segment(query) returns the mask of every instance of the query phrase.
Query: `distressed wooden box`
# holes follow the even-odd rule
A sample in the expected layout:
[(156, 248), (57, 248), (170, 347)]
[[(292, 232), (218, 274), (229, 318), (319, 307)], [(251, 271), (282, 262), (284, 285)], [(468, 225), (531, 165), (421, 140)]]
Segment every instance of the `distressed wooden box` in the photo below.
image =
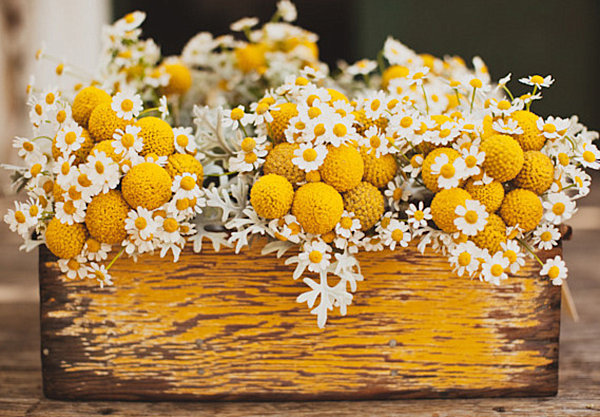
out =
[[(178, 264), (153, 256), (144, 256), (136, 263), (127, 259), (118, 260), (112, 270), (116, 286), (102, 289), (93, 281), (66, 281), (60, 274), (55, 258), (44, 248), (40, 249), (40, 281), (43, 383), (46, 396), (57, 399), (98, 400), (244, 400), (379, 399), (505, 396), (545, 396), (557, 393), (560, 289), (539, 276), (539, 267), (531, 260), (519, 275), (498, 286), (455, 277), (444, 258), (432, 252), (421, 255), (413, 245), (402, 251), (361, 254), (360, 260), (366, 280), (361, 283), (346, 317), (331, 312), (326, 329), (317, 329), (315, 317), (294, 299), (306, 286), (291, 279), (292, 269), (273, 255), (261, 256), (259, 243), (238, 255), (226, 249), (217, 254), (209, 249), (199, 255), (186, 248)], [(560, 247), (540, 255), (544, 258), (560, 253)]]

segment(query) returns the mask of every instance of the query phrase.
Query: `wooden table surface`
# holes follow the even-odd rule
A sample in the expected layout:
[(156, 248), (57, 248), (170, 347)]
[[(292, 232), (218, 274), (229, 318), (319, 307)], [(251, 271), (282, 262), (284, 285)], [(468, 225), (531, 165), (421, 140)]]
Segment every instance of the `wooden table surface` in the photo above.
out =
[[(119, 416), (207, 416), (220, 415), (293, 416), (390, 415), (441, 416), (600, 416), (600, 178), (596, 178), (596, 188), (571, 223), (574, 232), (572, 240), (565, 243), (565, 256), (570, 272), (569, 282), (580, 316), (580, 322), (574, 323), (563, 311), (560, 350), (560, 385), (558, 397), (544, 398), (385, 401), (337, 402), (223, 403), (137, 403), (115, 402), (64, 402), (49, 400), (43, 397), (41, 384), (37, 266), (37, 253), (19, 253), (17, 249), (18, 240), (3, 223), (0, 228), (0, 417), (19, 416), (61, 417), (106, 415)], [(7, 198), (0, 198), (0, 219), (11, 204)]]

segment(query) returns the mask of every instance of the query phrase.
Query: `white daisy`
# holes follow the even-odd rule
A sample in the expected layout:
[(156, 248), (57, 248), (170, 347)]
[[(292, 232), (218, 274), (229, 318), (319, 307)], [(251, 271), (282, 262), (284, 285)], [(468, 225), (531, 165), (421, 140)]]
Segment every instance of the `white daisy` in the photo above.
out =
[(550, 224), (540, 224), (533, 232), (533, 244), (536, 245), (538, 249), (543, 250), (548, 250), (552, 249), (552, 247), (557, 245), (561, 237), (561, 235), (557, 227)]
[(143, 148), (143, 138), (139, 134), (141, 130), (141, 127), (133, 125), (127, 125), (124, 132), (122, 129), (117, 129), (113, 135), (113, 141), (111, 142), (116, 154), (120, 155), (124, 158), (133, 154), (139, 154)]
[(416, 229), (427, 226), (427, 221), (432, 219), (431, 211), (430, 207), (424, 208), (424, 204), (423, 201), (419, 201), (418, 206), (412, 203), (410, 204), (408, 209), (404, 211), (408, 217), (408, 221), (409, 225)]
[(373, 153), (378, 158), (383, 155), (387, 154), (389, 149), (387, 145), (388, 142), (376, 126), (370, 126), (359, 139), (359, 146), (364, 147), (369, 154)]
[(520, 82), (527, 85), (534, 86), (538, 88), (542, 88), (542, 87), (546, 88), (553, 84), (554, 80), (550, 74), (545, 77), (538, 75), (534, 75), (532, 76), (525, 77), (519, 79), (519, 83)]
[(298, 149), (294, 150), (293, 154), (292, 163), (306, 172), (318, 170), (321, 165), (322, 165), (327, 154), (327, 148), (322, 144), (314, 146), (310, 143), (301, 143)]
[(402, 202), (407, 202), (411, 194), (408, 187), (408, 182), (403, 182), (398, 176), (395, 179), (389, 182), (384, 192), (385, 197), (388, 199), (388, 203), (395, 211), (399, 211)]
[(575, 158), (578, 162), (582, 164), (584, 167), (598, 170), (600, 167), (600, 151), (593, 143), (589, 142), (584, 142), (581, 146), (579, 151)]
[(112, 110), (116, 112), (117, 117), (126, 120), (131, 120), (139, 115), (139, 114), (143, 109), (143, 103), (141, 97), (132, 90), (118, 91), (115, 96), (113, 96), (111, 104)]
[(489, 108), (494, 116), (507, 117), (511, 115), (515, 112), (524, 109), (524, 103), (520, 100), (516, 100), (512, 102), (506, 99), (499, 100), (491, 99)]
[(38, 160), (43, 153), (38, 144), (31, 140), (26, 138), (20, 137), (16, 137), (13, 141), (12, 146), (17, 150), (18, 156), (28, 163), (33, 160)]
[(287, 0), (280, 0), (277, 4), (277, 13), (284, 21), (289, 22), (293, 22), (297, 17), (297, 11), (295, 5), (291, 1)]
[(445, 146), (454, 141), (454, 139), (461, 134), (460, 127), (456, 122), (447, 121), (442, 124), (439, 128), (439, 130), (431, 131), (428, 140), (432, 143), (437, 146)]
[(473, 236), (484, 229), (489, 215), (484, 205), (477, 200), (467, 199), (464, 205), (458, 205), (454, 211), (457, 216), (454, 220), (454, 223), (460, 232), (461, 231), (464, 235)]
[(188, 153), (194, 155), (197, 151), (195, 139), (193, 135), (193, 131), (191, 127), (177, 127), (173, 129), (176, 152), (181, 153)]
[(516, 274), (525, 263), (525, 254), (523, 253), (519, 244), (516, 240), (508, 240), (505, 242), (501, 242), (501, 247), (503, 252), (503, 256), (509, 260), (509, 265), (508, 269), (512, 274)]
[(229, 168), (234, 171), (243, 172), (248, 172), (258, 168), (265, 162), (264, 158), (268, 153), (265, 148), (266, 136), (260, 136), (256, 137), (247, 137), (242, 140), (241, 145), (241, 150), (236, 153), (236, 156), (229, 159)]
[(108, 255), (111, 251), (112, 248), (110, 244), (103, 243), (93, 238), (88, 238), (85, 243), (82, 254), (86, 258), (91, 261), (95, 261), (99, 262), (107, 259)]
[(86, 204), (82, 199), (76, 200), (67, 199), (63, 202), (57, 202), (55, 205), (55, 215), (62, 223), (66, 224), (71, 225), (75, 223), (83, 223), (85, 219), (86, 209)]
[(245, 17), (233, 22), (230, 26), (230, 30), (234, 32), (241, 32), (250, 29), (255, 26), (259, 23), (259, 19), (255, 17)]
[(100, 265), (93, 261), (88, 267), (88, 272), (87, 277), (91, 279), (96, 279), (102, 288), (105, 286), (109, 286), (113, 285), (112, 276), (108, 272), (108, 271), (104, 265)]
[(471, 145), (468, 149), (463, 148), (461, 151), (461, 155), (464, 161), (465, 165), (464, 173), (465, 177), (469, 177), (478, 175), (481, 171), (480, 167), (483, 163), (485, 159), (485, 153), (479, 149), (479, 147), (475, 145)]
[(244, 106), (240, 105), (235, 108), (230, 110), (224, 110), (223, 115), (222, 123), (224, 127), (228, 127), (234, 130), (253, 122), (254, 116), (250, 114), (245, 113)]
[(197, 183), (198, 179), (196, 173), (187, 173), (187, 172), (180, 175), (176, 175), (173, 179), (172, 188), (174, 195), (174, 199), (180, 198), (193, 199), (197, 199), (201, 197), (202, 191)]
[(75, 155), (71, 155), (67, 157), (60, 156), (58, 157), (54, 166), (53, 171), (56, 175), (56, 181), (60, 187), (64, 190), (66, 190), (76, 183), (77, 178), (79, 174), (78, 168), (74, 166)]
[(546, 196), (546, 201), (543, 202), (543, 206), (545, 210), (544, 217), (546, 220), (554, 224), (560, 224), (571, 218), (571, 217), (576, 211), (576, 204), (566, 194), (562, 193), (551, 193)]
[(459, 187), (460, 182), (465, 176), (465, 172), (466, 166), (464, 160), (461, 158), (457, 158), (450, 162), (448, 155), (444, 153), (436, 157), (431, 167), (431, 173), (437, 176), (438, 187), (446, 189)]
[(360, 220), (354, 216), (354, 213), (344, 211), (343, 215), (338, 223), (335, 228), (336, 234), (344, 238), (350, 238), (355, 231), (360, 230), (361, 227)]
[(550, 116), (545, 120), (541, 117), (537, 119), (536, 125), (538, 129), (542, 134), (542, 135), (548, 139), (557, 139), (561, 137), (565, 134), (568, 129), (570, 124), (570, 119), (565, 119), (557, 118)]
[(19, 202), (15, 202), (15, 209), (8, 209), (7, 213), (4, 217), (4, 221), (8, 224), (9, 227), (12, 232), (17, 232), (20, 236), (24, 237), (28, 236), (32, 226), (33, 226), (29, 213), (28, 209), (24, 203)]
[(499, 133), (503, 133), (511, 135), (516, 134), (523, 134), (523, 129), (521, 128), (516, 120), (512, 119), (502, 120), (504, 119), (498, 119), (492, 123), (492, 128)]
[(139, 238), (146, 241), (153, 239), (154, 235), (157, 231), (158, 225), (154, 218), (152, 212), (142, 207), (138, 207), (137, 209), (133, 209), (129, 211), (126, 219), (125, 220), (125, 228), (130, 238)]
[(327, 270), (330, 264), (331, 255), (328, 253), (332, 250), (330, 246), (321, 241), (313, 241), (304, 243), (302, 252), (298, 255), (299, 267), (301, 263), (311, 271), (317, 273), (325, 273)]
[(510, 263), (508, 259), (505, 257), (501, 251), (500, 251), (491, 256), (490, 258), (489, 254), (485, 259), (482, 265), (482, 279), (495, 285), (499, 285), (501, 281), (508, 278), (507, 273), (505, 272), (508, 268)]
[(158, 110), (161, 116), (161, 119), (164, 120), (170, 115), (167, 99), (167, 97), (163, 95), (159, 100), (159, 105)]
[(410, 175), (411, 178), (416, 178), (421, 171), (422, 166), (424, 159), (423, 154), (415, 154), (410, 158), (410, 163), (403, 167), (403, 171)]
[(58, 259), (58, 265), (62, 273), (69, 279), (83, 279), (87, 277), (89, 271), (86, 263), (86, 259), (82, 256), (78, 256), (70, 259)]
[(68, 155), (80, 149), (86, 138), (83, 135), (83, 128), (78, 125), (74, 122), (69, 122), (61, 128), (58, 132), (56, 136), (56, 147), (61, 151), (63, 155)]
[(392, 38), (393, 37), (388, 37), (384, 44), (383, 52), (384, 56), (388, 61), (392, 65), (402, 65), (407, 63), (408, 61), (416, 56), (416, 53), (398, 41)]
[(450, 251), (449, 258), (448, 257), (450, 264), (454, 267), (454, 271), (460, 276), (464, 276), (466, 272), (467, 275), (472, 277), (479, 269), (480, 264), (480, 260), (482, 256), (480, 248), (475, 245), (472, 241), (467, 241), (454, 246)]
[(82, 174), (84, 172), (94, 186), (98, 188), (100, 192), (105, 193), (112, 189), (114, 189), (119, 185), (120, 179), (120, 169), (118, 164), (116, 163), (102, 151), (96, 151), (89, 155), (86, 163), (80, 167)]
[(356, 62), (352, 65), (347, 68), (346, 71), (349, 74), (354, 76), (357, 75), (365, 75), (370, 73), (377, 68), (377, 62), (367, 59), (363, 59)]
[(395, 249), (396, 245), (399, 245), (403, 247), (407, 246), (411, 239), (411, 236), (409, 228), (405, 223), (400, 221), (397, 219), (391, 219), (388, 225), (383, 229), (382, 234), (382, 238), (384, 245), (388, 246), (391, 250)]
[(567, 278), (568, 274), (568, 270), (564, 261), (561, 257), (557, 255), (553, 259), (551, 258), (546, 261), (540, 271), (540, 276), (548, 276), (552, 281), (553, 285), (562, 285), (563, 281)]

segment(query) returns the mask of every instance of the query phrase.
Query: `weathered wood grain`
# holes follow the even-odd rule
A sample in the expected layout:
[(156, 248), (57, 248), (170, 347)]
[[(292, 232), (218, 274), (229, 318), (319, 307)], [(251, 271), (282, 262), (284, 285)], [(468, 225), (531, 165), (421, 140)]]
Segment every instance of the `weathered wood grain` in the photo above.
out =
[[(230, 400), (443, 398), (447, 397), (553, 395), (557, 391), (558, 341), (560, 310), (560, 289), (539, 277), (537, 266), (532, 261), (520, 274), (498, 287), (454, 276), (443, 257), (432, 253), (419, 254), (413, 246), (401, 251), (364, 254), (360, 259), (366, 281), (361, 283), (347, 317), (331, 314), (326, 329), (320, 330), (305, 306), (294, 301), (305, 285), (291, 280), (291, 268), (275, 257), (260, 255), (260, 244), (238, 255), (226, 250), (216, 254), (209, 250), (198, 255), (187, 248), (178, 264), (147, 255), (136, 264), (123, 258), (113, 266), (116, 287), (101, 289), (93, 282), (68, 281), (61, 276), (54, 259), (45, 248), (40, 250), (40, 286), (44, 392), (48, 397), (65, 399)], [(559, 249), (543, 255), (554, 256)]]

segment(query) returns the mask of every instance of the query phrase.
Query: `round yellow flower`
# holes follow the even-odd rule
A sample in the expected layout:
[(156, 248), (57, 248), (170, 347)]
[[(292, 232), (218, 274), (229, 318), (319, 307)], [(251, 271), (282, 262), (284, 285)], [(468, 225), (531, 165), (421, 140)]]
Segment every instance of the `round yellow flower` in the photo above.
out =
[(348, 98), (342, 93), (340, 91), (330, 88), (326, 89), (329, 93), (331, 98), (328, 104), (332, 104), (336, 101), (341, 100), (347, 103), (349, 102)]
[(349, 212), (353, 212), (355, 216), (361, 222), (361, 230), (366, 231), (373, 227), (380, 219), (384, 212), (384, 197), (380, 191), (374, 186), (367, 182), (361, 182), (358, 186), (344, 194), (344, 208)]
[(294, 190), (292, 184), (283, 176), (275, 174), (267, 174), (258, 179), (252, 187), (250, 195), (250, 202), (258, 215), (267, 219), (273, 219), (282, 217), (290, 211), (294, 197)]
[(542, 218), (543, 212), (543, 207), (540, 199), (533, 191), (518, 188), (508, 193), (505, 197), (500, 209), (499, 214), (508, 226), (513, 226), (518, 225), (523, 231), (527, 232), (533, 230), (539, 223)]
[(326, 183), (332, 186), (339, 192), (344, 192), (354, 188), (360, 183), (364, 173), (364, 164), (359, 151), (355, 148), (347, 145), (342, 145), (339, 147), (334, 147), (330, 145), (328, 148), (328, 152), (322, 165), (319, 170), (322, 180)]
[(90, 133), (96, 142), (107, 140), (112, 140), (116, 129), (120, 129), (124, 130), (127, 125), (133, 123), (133, 121), (127, 121), (118, 117), (111, 107), (111, 101), (107, 102), (102, 102), (95, 107), (89, 117), (88, 126), (89, 133)]
[(399, 78), (404, 78), (408, 76), (410, 71), (407, 67), (399, 65), (394, 65), (389, 67), (383, 72), (382, 77), (381, 83), (383, 88), (386, 89), (392, 79)]
[(181, 175), (184, 173), (196, 174), (197, 178), (197, 184), (202, 188), (203, 180), (203, 166), (194, 156), (186, 154), (176, 153), (169, 156), (165, 168), (173, 180), (176, 175)]
[[(87, 129), (83, 129), (82, 134), (84, 141), (79, 149), (75, 153), (76, 158), (73, 164), (78, 165), (84, 162), (91, 151), (94, 147), (94, 141), (91, 137)], [(54, 160), (56, 160), (63, 155), (56, 145), (56, 135), (52, 142), (52, 155)]]
[(440, 190), (438, 183), (438, 179), (439, 175), (440, 174), (436, 175), (431, 172), (431, 166), (435, 163), (435, 159), (439, 156), (443, 154), (447, 155), (449, 162), (451, 163), (461, 155), (453, 148), (442, 147), (433, 150), (426, 156), (424, 160), (422, 165), (422, 169), (421, 173), (424, 185), (432, 192), (436, 192)]
[(477, 200), (484, 205), (489, 213), (495, 213), (501, 205), (504, 198), (504, 190), (503, 185), (499, 181), (495, 180), (488, 184), (482, 185), (484, 184), (476, 185), (474, 184), (475, 180), (470, 178), (465, 185), (465, 189), (470, 194), (473, 199)]
[(111, 190), (106, 193), (96, 195), (87, 206), (85, 222), (91, 236), (101, 242), (109, 244), (119, 244), (125, 239), (127, 235), (125, 227), (125, 222), (130, 208), (120, 192), (116, 190)]
[(467, 199), (471, 199), (470, 194), (465, 190), (461, 188), (454, 188), (450, 189), (443, 189), (434, 196), (430, 206), (433, 221), (442, 231), (449, 233), (454, 233), (458, 231), (458, 229), (454, 223), (457, 216), (455, 212), (457, 206), (464, 205)]
[(276, 110), (270, 112), (274, 120), (267, 125), (268, 133), (275, 143), (285, 142), (286, 138), (284, 133), (288, 126), (290, 119), (298, 115), (297, 107), (295, 103), (283, 103), (278, 105)]
[(544, 146), (546, 139), (542, 134), (537, 127), (537, 121), (539, 116), (531, 112), (522, 110), (512, 113), (511, 118), (514, 119), (523, 130), (523, 134), (514, 135), (514, 137), (520, 145), (524, 151), (534, 150), (539, 151)]
[(538, 151), (526, 151), (524, 154), (524, 163), (522, 169), (514, 180), (514, 184), (519, 187), (530, 190), (539, 195), (543, 194), (552, 184), (554, 177), (554, 165), (549, 157)]
[(332, 187), (322, 182), (315, 182), (303, 185), (296, 191), (293, 202), (292, 208), (292, 212), (306, 232), (313, 234), (323, 234), (332, 230), (340, 220), (344, 209), (344, 204), (341, 195)]
[(394, 156), (390, 154), (383, 155), (377, 158), (374, 152), (368, 153), (366, 148), (362, 147), (360, 153), (364, 163), (364, 171), (363, 180), (368, 182), (378, 188), (381, 188), (385, 186), (393, 179), (397, 172), (398, 168), (396, 160)]
[(116, 163), (120, 163), (122, 157), (118, 154), (116, 154), (113, 145), (114, 140), (104, 140), (95, 144), (89, 153), (99, 152), (103, 152)]
[(267, 49), (264, 44), (260, 43), (261, 44), (247, 44), (243, 47), (239, 47), (234, 50), (237, 66), (242, 72), (247, 73), (254, 71), (262, 75), (267, 69), (267, 64), (265, 56)]
[(153, 153), (159, 156), (168, 156), (174, 153), (175, 149), (173, 129), (171, 127), (168, 123), (161, 119), (156, 117), (143, 117), (136, 122), (136, 126), (142, 128), (138, 135), (143, 138), (143, 148), (140, 154), (144, 156)]
[(298, 144), (293, 144), (286, 142), (284, 142), (277, 145), (270, 151), (265, 160), (263, 168), (265, 174), (275, 174), (283, 176), (293, 184), (295, 184), (305, 181), (305, 172), (291, 162), (294, 157), (293, 152), (300, 147)]
[(71, 225), (61, 223), (59, 219), (55, 217), (48, 224), (45, 235), (46, 246), (56, 257), (64, 259), (69, 259), (75, 257), (80, 254), (83, 248), (87, 235), (85, 225), (78, 223)]
[(501, 243), (506, 241), (506, 226), (503, 220), (497, 214), (490, 214), (487, 219), (486, 226), (474, 236), (470, 238), (479, 248), (488, 250), (491, 255), (501, 250)]
[(190, 71), (186, 65), (179, 63), (175, 63), (165, 64), (164, 67), (165, 71), (170, 75), (169, 81), (167, 86), (163, 88), (164, 94), (168, 95), (177, 94), (181, 95), (186, 93), (190, 88), (192, 84), (192, 77)]
[(523, 165), (524, 158), (523, 151), (517, 142), (510, 136), (497, 134), (489, 137), (481, 144), (481, 149), (485, 154), (485, 159), (483, 165), (484, 171), (491, 177), (501, 182), (509, 181), (516, 177)]
[(94, 86), (90, 86), (80, 90), (73, 100), (72, 109), (72, 117), (78, 124), (84, 127), (87, 127), (90, 116), (93, 110), (100, 104), (111, 102), (111, 96), (104, 91)]
[(131, 207), (136, 208), (141, 206), (149, 210), (155, 209), (161, 206), (169, 200), (171, 196), (172, 179), (168, 172), (163, 168), (156, 164), (149, 162), (145, 162), (132, 167), (122, 180), (122, 189), (123, 197)]

